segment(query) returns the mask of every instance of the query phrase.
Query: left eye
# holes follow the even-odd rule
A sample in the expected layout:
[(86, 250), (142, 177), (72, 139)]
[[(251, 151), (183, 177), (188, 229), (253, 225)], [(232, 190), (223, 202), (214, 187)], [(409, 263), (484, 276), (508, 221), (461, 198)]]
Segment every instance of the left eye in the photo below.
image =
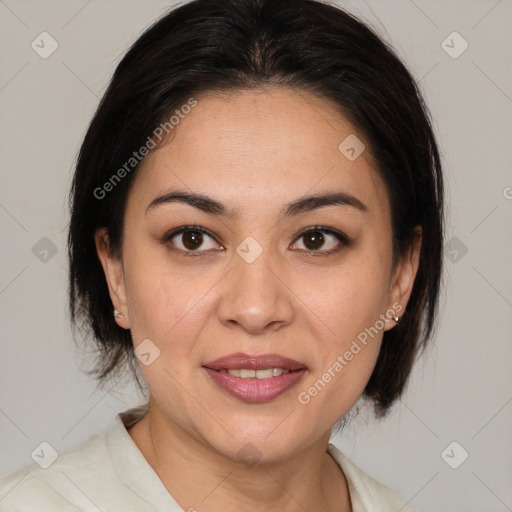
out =
[(336, 246), (340, 244), (344, 245), (348, 245), (348, 241), (346, 237), (340, 233), (335, 232), (332, 230), (326, 229), (314, 228), (306, 231), (300, 234), (298, 240), (305, 240), (302, 242), (295, 242), (292, 247), (296, 249), (320, 252), (329, 252), (336, 250)]

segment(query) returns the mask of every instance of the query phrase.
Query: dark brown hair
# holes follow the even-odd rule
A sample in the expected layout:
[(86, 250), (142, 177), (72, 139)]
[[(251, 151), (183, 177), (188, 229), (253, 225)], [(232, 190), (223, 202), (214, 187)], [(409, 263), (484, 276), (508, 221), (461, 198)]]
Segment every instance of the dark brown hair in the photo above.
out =
[(363, 23), (337, 7), (314, 0), (194, 0), (170, 11), (144, 32), (121, 60), (92, 120), (80, 150), (70, 196), (71, 220), (69, 234), (69, 296), (72, 321), (92, 332), (100, 353), (93, 372), (102, 382), (129, 363), (133, 371), (136, 365), (130, 331), (120, 328), (114, 320), (104, 273), (96, 253), (94, 234), (99, 227), (107, 227), (112, 251), (120, 254), (126, 200), (138, 166), (114, 183), (105, 197), (99, 197), (98, 191), (154, 133), (156, 128), (191, 98), (208, 91), (232, 91), (276, 85), (313, 93), (334, 103), (345, 117), (364, 134), (390, 197), (393, 234), (393, 256), (396, 263), (413, 239), (415, 226), (421, 226), (423, 235), (419, 267), (411, 297), (401, 322), (385, 333), (377, 363), (363, 396), (372, 401), (376, 415), (382, 417), (403, 391), (416, 356), (425, 348), (435, 329), (442, 269), (443, 225), (443, 185), (440, 158), (429, 115), (415, 81), (391, 48)]

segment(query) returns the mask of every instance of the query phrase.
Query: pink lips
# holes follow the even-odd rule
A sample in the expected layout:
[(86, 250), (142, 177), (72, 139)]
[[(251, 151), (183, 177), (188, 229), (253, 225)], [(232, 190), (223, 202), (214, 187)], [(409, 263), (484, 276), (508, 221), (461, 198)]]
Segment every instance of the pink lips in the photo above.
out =
[[(232, 396), (242, 401), (259, 403), (269, 401), (284, 393), (300, 380), (307, 370), (305, 365), (292, 359), (283, 357), (277, 354), (249, 355), (242, 353), (237, 353), (203, 364), (204, 368), (217, 386)], [(281, 368), (290, 372), (279, 376), (264, 379), (235, 377), (225, 371), (229, 369), (247, 369), (260, 370), (269, 368)]]

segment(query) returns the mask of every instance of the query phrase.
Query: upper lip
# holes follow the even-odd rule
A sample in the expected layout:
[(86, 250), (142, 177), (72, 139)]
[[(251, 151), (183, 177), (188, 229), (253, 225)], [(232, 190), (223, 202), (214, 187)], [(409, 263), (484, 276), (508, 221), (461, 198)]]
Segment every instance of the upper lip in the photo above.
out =
[(244, 353), (234, 353), (204, 364), (203, 366), (214, 370), (229, 369), (251, 369), (256, 370), (274, 368), (280, 368), (290, 370), (297, 370), (306, 368), (305, 364), (292, 359), (284, 357), (278, 354), (271, 354), (251, 355)]

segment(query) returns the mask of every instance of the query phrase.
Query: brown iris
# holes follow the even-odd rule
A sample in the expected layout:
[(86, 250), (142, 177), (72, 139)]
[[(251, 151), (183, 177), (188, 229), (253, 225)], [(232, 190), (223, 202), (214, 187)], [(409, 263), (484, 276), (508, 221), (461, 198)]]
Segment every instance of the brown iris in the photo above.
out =
[(198, 231), (188, 231), (184, 233), (183, 232), (182, 237), (183, 245), (190, 250), (196, 249), (202, 244), (203, 238), (203, 234)]
[(311, 231), (303, 235), (304, 240), (304, 244), (307, 248), (312, 250), (321, 248), (325, 240), (323, 234), (319, 231)]

